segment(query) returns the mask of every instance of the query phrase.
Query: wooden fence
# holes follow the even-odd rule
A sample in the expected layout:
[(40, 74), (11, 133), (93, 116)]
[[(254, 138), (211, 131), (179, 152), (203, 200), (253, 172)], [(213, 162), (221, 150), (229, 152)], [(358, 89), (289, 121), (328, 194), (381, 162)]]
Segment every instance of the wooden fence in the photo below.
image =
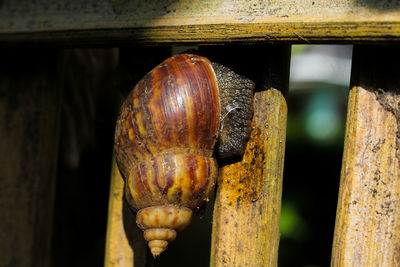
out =
[[(211, 266), (277, 266), (279, 239), (279, 225), (287, 116), (286, 97), (289, 75), (290, 43), (341, 43), (354, 44), (351, 86), (349, 98), (343, 160), (331, 262), (331, 266), (400, 266), (400, 2), (385, 0), (333, 0), (247, 1), (243, 0), (191, 1), (56, 1), (2, 0), (0, 4), (0, 45), (3, 49), (0, 65), (0, 266), (50, 266), (49, 252), (50, 248), (56, 163), (59, 139), (60, 105), (65, 84), (63, 68), (66, 59), (64, 47), (105, 46), (109, 47), (126, 46), (207, 45), (236, 44), (230, 50), (224, 51), (217, 46), (212, 49), (250, 65), (255, 61), (262, 67), (252, 71), (260, 82), (255, 95), (253, 129), (243, 160), (223, 167), (220, 172), (213, 216)], [(141, 253), (145, 249), (141, 234), (134, 229), (128, 230), (125, 221), (134, 220), (124, 213), (122, 197), (122, 182), (117, 168), (113, 165), (109, 206), (105, 267), (143, 266), (146, 259)], [(97, 63), (88, 63), (88, 69), (96, 69)], [(143, 66), (139, 63), (131, 68), (139, 69)], [(103, 67), (102, 74), (109, 73)], [(156, 62), (153, 55), (149, 61)]]

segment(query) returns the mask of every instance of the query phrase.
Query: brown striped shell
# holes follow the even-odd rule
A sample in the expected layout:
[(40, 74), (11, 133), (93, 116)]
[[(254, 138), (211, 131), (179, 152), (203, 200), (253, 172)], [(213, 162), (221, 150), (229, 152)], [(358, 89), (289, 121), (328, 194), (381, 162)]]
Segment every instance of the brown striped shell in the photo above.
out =
[(116, 158), (121, 173), (125, 180), (125, 194), (129, 204), (133, 209), (138, 210), (137, 217), (137, 223), (145, 232), (145, 237), (154, 256), (159, 255), (176, 235), (175, 229), (182, 230), (190, 221), (192, 210), (199, 207), (209, 196), (214, 187), (218, 170), (216, 162), (212, 157), (220, 124), (220, 105), (218, 84), (211, 63), (205, 58), (197, 55), (181, 54), (168, 59), (153, 69), (140, 80), (123, 104), (116, 128), (115, 143)]

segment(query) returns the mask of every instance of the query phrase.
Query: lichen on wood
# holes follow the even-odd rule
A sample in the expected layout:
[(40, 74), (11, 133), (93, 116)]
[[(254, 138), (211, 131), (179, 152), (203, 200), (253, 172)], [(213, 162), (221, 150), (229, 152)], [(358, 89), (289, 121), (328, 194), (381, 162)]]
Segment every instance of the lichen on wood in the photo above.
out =
[(259, 72), (264, 72), (264, 84), (258, 84), (260, 91), (255, 93), (254, 106), (254, 114), (250, 139), (247, 145), (245, 153), (241, 161), (226, 165), (221, 168), (214, 210), (211, 257), (211, 266), (215, 267), (228, 266), (276, 266), (277, 262), (279, 239), (279, 226), (281, 199), (283, 166), (286, 134), (286, 120), (287, 110), (285, 98), (282, 92), (286, 90), (285, 82), (288, 75), (288, 58), (287, 47), (275, 47), (264, 50), (260, 55), (260, 61), (265, 59)]

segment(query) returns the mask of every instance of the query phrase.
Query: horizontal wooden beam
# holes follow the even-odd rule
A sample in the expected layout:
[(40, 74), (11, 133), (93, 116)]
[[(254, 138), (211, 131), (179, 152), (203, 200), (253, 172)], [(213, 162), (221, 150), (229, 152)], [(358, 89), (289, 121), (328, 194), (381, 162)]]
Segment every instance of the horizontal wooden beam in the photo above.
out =
[(355, 43), (362, 42), (396, 42), (400, 40), (400, 2), (387, 0), (291, 0), (287, 1), (273, 0), (268, 1), (242, 0), (206, 0), (202, 1), (174, 0), (161, 1), (119, 0), (111, 1), (101, 0), (55, 1), (45, 0), (33, 2), (29, 0), (1, 0), (0, 5), (0, 44), (46, 43), (67, 45), (82, 44), (123, 44), (128, 43), (156, 45), (161, 44), (201, 44), (235, 42), (241, 43), (256, 42), (322, 43), (327, 42)]

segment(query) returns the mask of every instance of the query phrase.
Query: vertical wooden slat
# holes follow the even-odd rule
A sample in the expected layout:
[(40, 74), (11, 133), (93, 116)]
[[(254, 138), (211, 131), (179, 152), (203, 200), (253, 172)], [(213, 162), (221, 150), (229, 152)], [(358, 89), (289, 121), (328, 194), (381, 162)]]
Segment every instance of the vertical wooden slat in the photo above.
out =
[[(129, 208), (124, 198), (124, 182), (116, 164), (115, 159), (113, 157), (110, 189), (109, 202), (105, 256), (105, 267), (145, 267), (148, 254), (147, 243), (144, 239), (142, 230), (137, 227), (135, 217)], [(127, 94), (132, 90), (134, 86), (147, 72), (167, 58), (170, 54), (171, 49), (168, 47), (140, 47), (127, 47), (120, 50), (119, 71), (115, 76), (116, 80), (114, 90), (118, 90), (123, 94)], [(152, 267), (152, 261), (146, 265)]]
[(54, 206), (55, 204), (52, 244), (52, 266), (62, 267), (77, 266), (90, 262), (92, 266), (101, 266), (104, 259), (102, 251), (102, 242), (104, 244), (106, 217), (107, 212), (109, 175), (111, 167), (108, 163), (111, 158), (111, 142), (113, 119), (113, 105), (115, 101), (115, 91), (110, 90), (110, 75), (115, 68), (118, 57), (118, 50), (114, 48), (75, 48), (71, 49), (61, 49), (63, 74), (62, 80), (63, 90), (58, 167)]
[[(146, 243), (143, 237), (142, 231), (136, 227), (135, 218), (125, 205), (124, 198), (124, 182), (116, 164), (115, 159), (113, 159), (112, 168), (110, 193), (107, 229), (106, 244), (105, 267), (110, 267), (125, 266), (129, 267), (138, 266), (144, 266), (146, 259)], [(138, 255), (133, 255), (135, 250)], [(124, 220), (127, 225), (124, 226)], [(125, 229), (130, 229), (130, 231), (126, 231)]]
[(0, 266), (37, 266), (43, 267), (50, 266), (50, 255), (55, 177), (58, 152), (60, 106), (62, 87), (60, 83), (59, 55), (57, 51), (35, 49), (31, 50), (26, 49), (14, 50), (4, 48), (1, 52), (0, 69)]
[(251, 47), (247, 50), (241, 49), (235, 52), (230, 51), (230, 55), (234, 60), (239, 53), (245, 57), (241, 62), (244, 68), (254, 73), (257, 86), (254, 102), (254, 115), (252, 125), (253, 129), (242, 161), (223, 166), (220, 173), (214, 210), (211, 257), (211, 266), (215, 267), (228, 266), (276, 266), (278, 255), (280, 210), (281, 204), (282, 180), (286, 132), (286, 124), (287, 108), (284, 93), (287, 89), (288, 84), (289, 62), (290, 53), (288, 46), (269, 46), (264, 47)]
[(331, 266), (398, 266), (400, 262), (400, 66), (400, 46), (356, 46), (354, 50), (351, 89), (349, 99), (345, 143), (335, 230)]

